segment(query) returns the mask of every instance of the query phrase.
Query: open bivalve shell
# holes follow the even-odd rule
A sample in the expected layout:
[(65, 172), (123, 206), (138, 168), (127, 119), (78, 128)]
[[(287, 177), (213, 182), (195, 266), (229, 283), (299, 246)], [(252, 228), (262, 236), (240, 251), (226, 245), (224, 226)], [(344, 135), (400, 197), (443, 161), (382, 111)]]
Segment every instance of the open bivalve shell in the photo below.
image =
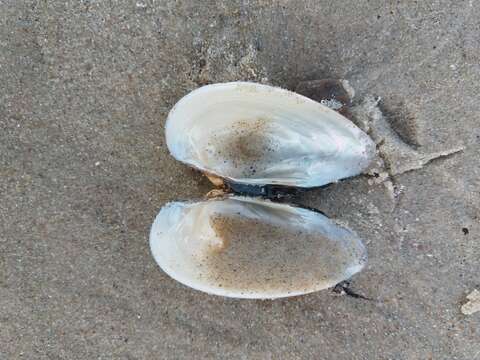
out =
[(201, 170), (232, 182), (254, 185), (273, 184), (300, 187), (316, 187), (358, 174), (369, 165), (375, 154), (375, 146), (369, 137), (345, 117), (321, 104), (298, 94), (277, 87), (245, 82), (234, 82), (208, 85), (193, 91), (181, 99), (170, 112), (166, 124), (166, 141), (170, 152), (176, 159)]
[(366, 253), (361, 241), (353, 232), (341, 227), (318, 212), (256, 198), (231, 196), (198, 202), (173, 202), (164, 206), (154, 221), (150, 236), (150, 244), (155, 260), (168, 275), (187, 286), (212, 294), (240, 298), (277, 298), (304, 294), (330, 287), (348, 278), (362, 269), (366, 261)]
[[(154, 221), (150, 235), (150, 244), (155, 260), (166, 273), (183, 284), (211, 294), (241, 298), (275, 298), (305, 294), (333, 286), (361, 270), (366, 261), (366, 253), (361, 241), (353, 232), (341, 227), (319, 212), (263, 199), (230, 195), (199, 202), (173, 202), (164, 206)], [(190, 93), (180, 100), (169, 114), (166, 125), (166, 139), (169, 150), (175, 158), (206, 173), (216, 186), (227, 182), (231, 191), (268, 195), (268, 187), (315, 187), (358, 174), (368, 166), (375, 154), (375, 147), (370, 138), (345, 117), (315, 101), (283, 89), (253, 83), (236, 82), (205, 86)]]

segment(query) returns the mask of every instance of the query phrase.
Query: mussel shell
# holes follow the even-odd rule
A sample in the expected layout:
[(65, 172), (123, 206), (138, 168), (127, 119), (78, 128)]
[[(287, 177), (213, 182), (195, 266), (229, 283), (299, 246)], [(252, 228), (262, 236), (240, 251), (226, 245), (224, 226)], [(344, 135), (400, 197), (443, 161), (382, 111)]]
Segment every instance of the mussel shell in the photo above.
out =
[(302, 208), (255, 198), (232, 196), (197, 202), (172, 202), (163, 207), (153, 223), (150, 235), (151, 250), (156, 261), (168, 275), (189, 287), (212, 294), (238, 298), (277, 298), (304, 294), (331, 287), (360, 271), (366, 262), (366, 251), (359, 237), (318, 212)]
[(166, 124), (166, 140), (170, 153), (177, 159), (189, 165), (232, 182), (254, 185), (272, 184), (299, 187), (316, 187), (361, 173), (369, 165), (375, 154), (375, 146), (369, 137), (350, 121), (338, 113), (317, 102), (298, 94), (277, 87), (245, 82), (233, 82), (208, 85), (195, 90), (181, 99), (170, 112)]

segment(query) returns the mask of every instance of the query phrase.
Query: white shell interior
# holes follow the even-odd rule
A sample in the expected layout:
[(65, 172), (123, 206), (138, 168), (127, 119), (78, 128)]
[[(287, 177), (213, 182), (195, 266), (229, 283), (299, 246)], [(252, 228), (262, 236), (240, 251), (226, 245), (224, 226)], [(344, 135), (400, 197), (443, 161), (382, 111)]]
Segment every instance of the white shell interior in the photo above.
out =
[(205, 86), (193, 91), (180, 100), (170, 112), (166, 125), (166, 139), (169, 150), (175, 158), (194, 167), (236, 182), (252, 184), (277, 184), (301, 187), (310, 187), (319, 186), (358, 174), (369, 165), (374, 156), (375, 147), (370, 138), (349, 120), (323, 105), (298, 94), (279, 88), (259, 84), (243, 82), (233, 82)]
[(254, 198), (231, 197), (193, 203), (173, 202), (164, 206), (154, 221), (150, 235), (151, 250), (156, 261), (168, 275), (187, 286), (212, 294), (238, 298), (277, 298), (304, 294), (330, 287), (348, 278), (362, 269), (366, 261), (366, 252), (361, 240), (352, 232), (339, 226), (320, 213), (305, 209)]

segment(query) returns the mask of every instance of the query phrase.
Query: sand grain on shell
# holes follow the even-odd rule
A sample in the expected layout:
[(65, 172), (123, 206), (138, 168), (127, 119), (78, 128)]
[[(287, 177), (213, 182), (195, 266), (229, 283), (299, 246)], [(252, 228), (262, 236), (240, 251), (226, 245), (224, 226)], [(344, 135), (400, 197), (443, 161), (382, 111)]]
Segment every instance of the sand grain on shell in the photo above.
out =
[(278, 150), (278, 145), (268, 136), (270, 125), (268, 120), (263, 118), (259, 118), (254, 120), (244, 120), (234, 123), (229, 130), (226, 137), (224, 134), (214, 134), (208, 143), (213, 146), (213, 152), (211, 155), (218, 159), (219, 162), (229, 163), (236, 176), (245, 177), (255, 177), (255, 174), (265, 169), (268, 165), (275, 151)]
[(299, 227), (285, 226), (279, 226), (257, 219), (247, 218), (240, 216), (214, 214), (210, 217), (210, 225), (222, 242), (211, 247), (201, 263), (204, 270), (204, 275), (220, 287), (242, 291), (274, 291), (279, 289), (290, 292), (305, 291), (332, 279), (337, 279), (344, 271), (346, 267), (361, 256), (360, 249), (347, 248), (339, 242), (332, 241), (318, 233), (306, 232)]

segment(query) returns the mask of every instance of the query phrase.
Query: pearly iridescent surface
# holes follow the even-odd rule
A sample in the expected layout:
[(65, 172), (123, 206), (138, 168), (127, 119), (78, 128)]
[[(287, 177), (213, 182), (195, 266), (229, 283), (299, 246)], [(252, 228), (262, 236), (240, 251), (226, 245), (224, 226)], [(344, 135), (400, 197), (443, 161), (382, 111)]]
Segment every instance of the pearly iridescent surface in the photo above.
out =
[(188, 286), (212, 294), (240, 298), (277, 298), (304, 294), (330, 287), (350, 277), (362, 269), (366, 261), (366, 251), (360, 239), (352, 232), (340, 226), (320, 213), (305, 209), (258, 199), (239, 197), (231, 197), (194, 203), (173, 202), (164, 206), (155, 220), (150, 233), (150, 246), (155, 259), (165, 272), (175, 279)]
[(170, 153), (178, 160), (197, 168), (240, 183), (259, 184), (278, 184), (302, 187), (312, 187), (319, 186), (358, 174), (368, 166), (375, 153), (375, 146), (368, 136), (343, 116), (321, 104), (295, 93), (280, 88), (248, 82), (232, 82), (205, 86), (193, 91), (181, 99), (170, 112), (166, 125), (166, 139)]

